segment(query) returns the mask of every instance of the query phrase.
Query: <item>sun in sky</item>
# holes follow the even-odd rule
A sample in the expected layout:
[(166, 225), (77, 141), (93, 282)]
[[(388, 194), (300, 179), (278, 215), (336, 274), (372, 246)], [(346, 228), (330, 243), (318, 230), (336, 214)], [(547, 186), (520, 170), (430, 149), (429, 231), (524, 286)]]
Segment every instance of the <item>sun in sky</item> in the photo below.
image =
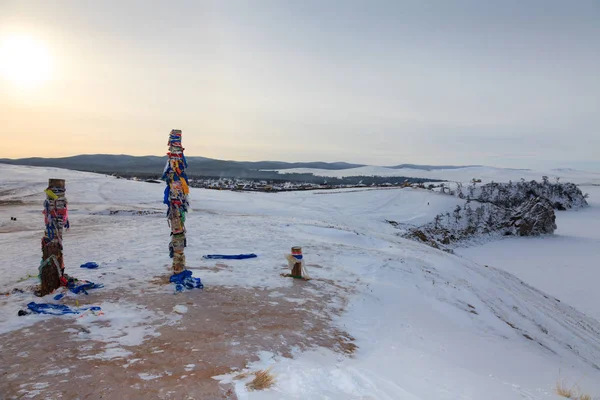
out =
[(33, 88), (39, 86), (51, 78), (52, 71), (52, 58), (48, 48), (43, 42), (31, 36), (20, 34), (10, 34), (0, 38), (0, 78), (20, 88)]

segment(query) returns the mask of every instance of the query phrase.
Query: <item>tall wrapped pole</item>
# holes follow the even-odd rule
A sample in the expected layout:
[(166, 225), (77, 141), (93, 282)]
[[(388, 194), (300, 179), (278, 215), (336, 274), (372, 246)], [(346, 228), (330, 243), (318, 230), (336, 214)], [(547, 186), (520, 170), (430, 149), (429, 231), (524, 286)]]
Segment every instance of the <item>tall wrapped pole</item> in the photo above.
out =
[(45, 229), (44, 236), (42, 239), (42, 261), (39, 268), (39, 273), (41, 281), (41, 287), (39, 295), (43, 296), (48, 294), (61, 286), (65, 281), (62, 240), (63, 234), (63, 228), (69, 228), (67, 201), (65, 197), (65, 181), (61, 179), (49, 179), (49, 183), (48, 187), (45, 191), (47, 197), (44, 203)]
[(169, 136), (168, 147), (169, 145), (168, 159), (163, 176), (163, 178), (166, 182), (164, 201), (169, 207), (167, 216), (171, 230), (171, 239), (169, 247), (170, 256), (173, 260), (172, 269), (174, 274), (179, 274), (186, 269), (186, 262), (184, 253), (184, 249), (187, 245), (185, 225), (186, 215), (188, 208), (188, 198), (189, 190), (186, 173), (187, 163), (183, 152), (182, 141), (182, 134), (181, 130), (172, 130)]

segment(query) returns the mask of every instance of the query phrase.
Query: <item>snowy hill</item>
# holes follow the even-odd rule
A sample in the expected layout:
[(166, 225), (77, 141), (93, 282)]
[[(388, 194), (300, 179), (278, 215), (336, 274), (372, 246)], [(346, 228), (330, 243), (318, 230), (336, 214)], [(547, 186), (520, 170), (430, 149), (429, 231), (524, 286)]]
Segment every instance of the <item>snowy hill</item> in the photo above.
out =
[[(120, 175), (125, 176), (151, 177), (160, 173), (166, 162), (166, 156), (138, 156), (107, 154), (86, 154), (73, 156), (54, 158), (42, 158), (38, 157), (17, 159), (0, 159), (0, 163), (15, 165), (31, 166), (51, 168), (62, 168), (81, 171)], [(212, 159), (204, 157), (188, 156), (190, 167), (186, 173), (191, 177), (209, 176), (218, 177), (228, 177), (270, 179), (277, 177), (277, 173), (262, 173), (258, 170), (296, 168), (312, 168), (341, 170), (347, 168), (355, 168), (363, 165), (340, 162), (298, 162), (260, 161), (254, 162)]]
[[(192, 209), (187, 220), (189, 244), (186, 253), (189, 265), (207, 288), (173, 296), (173, 288), (164, 282), (169, 262), (167, 248), (169, 233), (162, 203), (163, 185), (121, 180), (103, 175), (55, 169), (0, 165), (0, 291), (9, 293), (0, 299), (0, 392), (10, 397), (177, 398), (303, 399), (557, 399), (552, 390), (558, 378), (575, 383), (594, 396), (600, 394), (600, 322), (572, 307), (553, 293), (544, 293), (503, 270), (501, 265), (486, 266), (400, 238), (386, 219), (415, 225), (429, 222), (434, 216), (464, 201), (454, 197), (417, 189), (349, 190), (265, 194), (192, 189)], [(36, 315), (17, 317), (17, 311), (30, 301), (39, 301), (30, 292), (39, 263), (43, 220), (40, 211), (47, 178), (66, 178), (72, 228), (64, 237), (67, 273), (106, 285), (87, 296), (68, 296), (62, 301), (102, 306), (103, 315), (48, 317)], [(285, 261), (283, 255), (294, 245), (302, 245), (312, 281), (302, 282), (280, 277)], [(249, 392), (244, 384), (250, 379), (238, 374), (268, 367), (275, 376), (275, 386), (268, 390)], [(203, 254), (256, 252), (257, 259), (224, 263), (202, 260)], [(510, 171), (479, 171), (497, 182), (513, 179)], [(460, 180), (471, 180), (474, 170), (454, 170)], [(101, 264), (98, 270), (79, 269), (80, 264), (92, 260)], [(170, 310), (174, 304), (185, 305), (189, 312), (180, 316)], [(583, 291), (597, 287), (588, 275)], [(582, 182), (596, 179), (595, 175), (581, 176)], [(49, 294), (42, 301), (56, 302)]]
[(329, 170), (302, 168), (279, 170), (280, 174), (303, 173), (301, 174), (311, 173), (316, 176), (331, 177), (370, 176), (395, 177), (407, 177), (440, 179), (457, 182), (468, 182), (474, 179), (481, 179), (483, 183), (494, 181), (499, 182), (517, 181), (523, 178), (527, 180), (540, 180), (545, 174), (551, 178), (560, 177), (563, 181), (567, 181), (577, 184), (600, 184), (600, 173), (587, 172), (568, 169), (541, 171), (487, 167), (483, 166), (461, 167), (455, 167), (447, 169), (438, 169), (426, 170), (414, 168), (396, 168), (373, 166), (364, 166), (362, 167), (339, 170)]

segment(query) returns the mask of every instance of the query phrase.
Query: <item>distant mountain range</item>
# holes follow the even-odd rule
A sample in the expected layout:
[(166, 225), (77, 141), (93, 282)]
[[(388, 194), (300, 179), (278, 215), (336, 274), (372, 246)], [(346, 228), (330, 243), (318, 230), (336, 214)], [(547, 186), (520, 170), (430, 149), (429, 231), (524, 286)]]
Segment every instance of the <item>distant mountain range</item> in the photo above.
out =
[[(94, 155), (78, 155), (69, 157), (53, 158), (44, 158), (0, 159), (0, 163), (46, 167), (51, 167), (110, 174), (155, 178), (161, 176), (167, 157), (96, 154)], [(344, 170), (366, 166), (363, 164), (354, 164), (343, 162), (298, 162), (294, 163), (275, 161), (260, 161), (256, 162), (221, 160), (202, 157), (187, 157), (189, 167), (187, 172), (190, 177), (230, 177), (260, 179), (281, 179), (282, 177), (276, 170), (294, 169), (298, 168), (328, 170)], [(399, 169), (408, 168), (426, 170), (463, 168), (456, 166), (440, 166), (403, 164), (388, 168)], [(298, 180), (313, 176), (310, 174), (294, 174)], [(288, 174), (285, 178), (291, 178)]]
[[(106, 173), (143, 174), (160, 175), (166, 163), (167, 157), (96, 154), (94, 155), (78, 155), (69, 157), (53, 158), (44, 158), (0, 159), (0, 163), (48, 167), (53, 167), (85, 171)], [(245, 177), (254, 173), (252, 171), (300, 168), (332, 169), (337, 170), (353, 168), (363, 166), (360, 164), (353, 164), (341, 162), (329, 163), (322, 162), (292, 163), (273, 161), (267, 161), (251, 162), (220, 160), (203, 157), (186, 157), (189, 165), (188, 176), (234, 176)]]

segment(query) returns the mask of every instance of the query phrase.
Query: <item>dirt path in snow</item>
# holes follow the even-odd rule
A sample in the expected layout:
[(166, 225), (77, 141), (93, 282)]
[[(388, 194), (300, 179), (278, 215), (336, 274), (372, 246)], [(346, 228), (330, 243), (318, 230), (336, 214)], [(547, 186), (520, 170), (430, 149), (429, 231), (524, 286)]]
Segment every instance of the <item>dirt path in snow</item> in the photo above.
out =
[[(157, 312), (171, 313), (174, 305), (183, 304), (189, 309), (177, 323), (163, 325), (157, 329), (159, 336), (148, 338), (139, 346), (121, 346), (132, 354), (106, 360), (93, 358), (106, 350), (106, 343), (86, 339), (86, 333), (82, 326), (73, 322), (73, 318), (56, 317), (27, 328), (0, 336), (0, 399), (34, 398), (101, 399), (236, 399), (231, 386), (221, 385), (211, 377), (242, 369), (250, 362), (258, 360), (256, 355), (260, 350), (291, 357), (292, 348), (299, 349), (322, 346), (350, 355), (356, 349), (349, 335), (335, 328), (331, 322), (332, 317), (343, 310), (347, 291), (331, 282), (317, 281), (294, 281), (293, 286), (275, 291), (218, 286), (186, 292), (175, 296), (162, 293), (149, 293), (139, 296), (127, 296), (99, 291), (82, 299), (89, 303), (100, 300), (134, 302)], [(287, 299), (304, 299), (302, 305)]]

